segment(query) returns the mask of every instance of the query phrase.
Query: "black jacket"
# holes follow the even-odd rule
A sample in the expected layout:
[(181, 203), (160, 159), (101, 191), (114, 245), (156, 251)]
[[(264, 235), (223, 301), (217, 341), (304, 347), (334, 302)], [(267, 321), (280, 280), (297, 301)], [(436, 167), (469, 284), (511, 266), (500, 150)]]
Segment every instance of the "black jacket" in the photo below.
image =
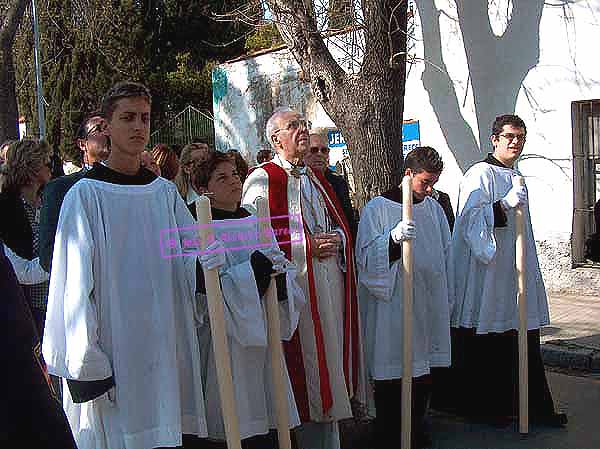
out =
[(42, 205), (40, 213), (39, 238), (39, 250), (40, 264), (45, 271), (50, 272), (55, 238), (59, 215), (64, 198), (69, 189), (78, 181), (83, 178), (87, 170), (83, 169), (75, 173), (57, 178), (48, 183), (44, 188)]
[(353, 207), (351, 202), (348, 185), (345, 179), (335, 173), (331, 169), (326, 169), (325, 176), (331, 185), (337, 197), (341, 204), (343, 212), (346, 217), (352, 234), (352, 241), (356, 242), (357, 224)]
[(20, 257), (30, 260), (34, 258), (33, 253), (33, 232), (25, 211), (25, 208), (19, 194), (11, 189), (0, 192), (0, 209), (2, 216), (0, 220), (0, 239)]

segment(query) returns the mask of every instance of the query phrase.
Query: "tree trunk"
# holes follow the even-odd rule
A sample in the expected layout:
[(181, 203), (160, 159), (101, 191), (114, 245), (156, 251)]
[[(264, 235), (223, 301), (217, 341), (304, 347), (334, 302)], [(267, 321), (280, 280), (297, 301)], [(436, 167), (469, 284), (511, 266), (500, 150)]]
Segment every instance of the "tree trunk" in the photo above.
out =
[(16, 85), (15, 72), (13, 58), (13, 46), (16, 32), (19, 27), (23, 17), (28, 0), (14, 0), (9, 8), (6, 17), (2, 19), (0, 31), (0, 143), (8, 139), (16, 139), (19, 137), (18, 128), (18, 109), (16, 97)]
[(400, 183), (402, 162), (402, 122), (404, 99), (406, 56), (406, 32), (408, 5), (406, 1), (363, 0), (364, 29), (356, 32), (364, 32), (365, 47), (361, 71), (355, 74), (346, 74), (330, 53), (316, 28), (316, 21), (307, 0), (267, 0), (281, 35), (300, 66), (316, 98), (344, 136), (350, 153), (356, 187), (357, 204), (359, 208), (375, 196)]

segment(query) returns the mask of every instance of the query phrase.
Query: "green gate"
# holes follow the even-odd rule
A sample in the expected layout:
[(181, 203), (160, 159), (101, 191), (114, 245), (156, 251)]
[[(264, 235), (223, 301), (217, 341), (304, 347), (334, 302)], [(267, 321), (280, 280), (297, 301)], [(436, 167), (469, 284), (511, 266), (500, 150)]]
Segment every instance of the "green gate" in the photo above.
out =
[(183, 146), (199, 139), (204, 139), (214, 145), (214, 127), (213, 118), (190, 105), (189, 105), (156, 131), (151, 134), (150, 139), (150, 146), (151, 148), (160, 143), (170, 146), (177, 145)]

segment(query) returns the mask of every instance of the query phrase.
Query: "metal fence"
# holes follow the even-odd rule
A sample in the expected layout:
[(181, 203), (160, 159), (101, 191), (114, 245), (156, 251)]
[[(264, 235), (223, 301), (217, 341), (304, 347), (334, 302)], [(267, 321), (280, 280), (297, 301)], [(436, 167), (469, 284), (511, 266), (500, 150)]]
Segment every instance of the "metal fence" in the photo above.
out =
[(572, 249), (572, 260), (573, 266), (589, 265), (590, 261), (585, 258), (585, 242), (594, 232), (599, 233), (600, 229), (595, 229), (593, 210), (598, 197), (600, 178), (600, 100), (590, 100), (572, 102), (572, 130), (574, 197), (573, 208)]
[(150, 135), (150, 146), (153, 147), (157, 144), (161, 143), (172, 147), (174, 145), (185, 145), (199, 139), (205, 139), (214, 145), (214, 127), (213, 118), (190, 105)]

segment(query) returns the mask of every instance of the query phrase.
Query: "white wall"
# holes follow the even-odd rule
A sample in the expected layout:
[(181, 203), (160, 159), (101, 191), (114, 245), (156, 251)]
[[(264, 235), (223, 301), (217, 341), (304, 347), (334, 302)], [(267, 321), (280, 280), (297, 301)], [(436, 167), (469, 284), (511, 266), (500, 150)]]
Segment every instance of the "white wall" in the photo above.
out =
[[(518, 94), (515, 112), (525, 120), (528, 128), (527, 143), (519, 167), (525, 175), (530, 195), (530, 207), (535, 235), (540, 244), (540, 260), (549, 289), (600, 293), (600, 271), (571, 270), (569, 256), (572, 213), (571, 101), (600, 98), (600, 70), (598, 66), (597, 42), (600, 35), (600, 0), (581, 0), (560, 7), (550, 3), (544, 6), (540, 26), (540, 61), (527, 75)], [(220, 66), (213, 74), (216, 144), (218, 149), (237, 148), (252, 162), (257, 151), (266, 144), (263, 134), (266, 121), (274, 108), (281, 105), (290, 106), (301, 111), (319, 127), (335, 126), (311, 96), (308, 86), (298, 80), (299, 68), (286, 49)], [(426, 62), (420, 61), (411, 65), (407, 80), (404, 118), (420, 120), (421, 144), (433, 146), (442, 154), (446, 167), (438, 185), (455, 200), (462, 171), (457, 160), (459, 149), (449, 148), (428, 94), (421, 79)], [(440, 11), (440, 27), (443, 59), (455, 91), (461, 115), (477, 140), (479, 132), (465, 51), (454, 2), (450, 0), (436, 0), (435, 5)], [(495, 33), (502, 34), (506, 25), (506, 11), (511, 9), (510, 0), (497, 0), (490, 3), (490, 22)], [(423, 43), (431, 36), (423, 36), (417, 15), (415, 43), (411, 50), (421, 60), (424, 55)], [(495, 77), (501, 78), (511, 71), (510, 53), (499, 59)], [(489, 141), (480, 142), (481, 158), (491, 149)], [(483, 123), (487, 130), (492, 123)]]

